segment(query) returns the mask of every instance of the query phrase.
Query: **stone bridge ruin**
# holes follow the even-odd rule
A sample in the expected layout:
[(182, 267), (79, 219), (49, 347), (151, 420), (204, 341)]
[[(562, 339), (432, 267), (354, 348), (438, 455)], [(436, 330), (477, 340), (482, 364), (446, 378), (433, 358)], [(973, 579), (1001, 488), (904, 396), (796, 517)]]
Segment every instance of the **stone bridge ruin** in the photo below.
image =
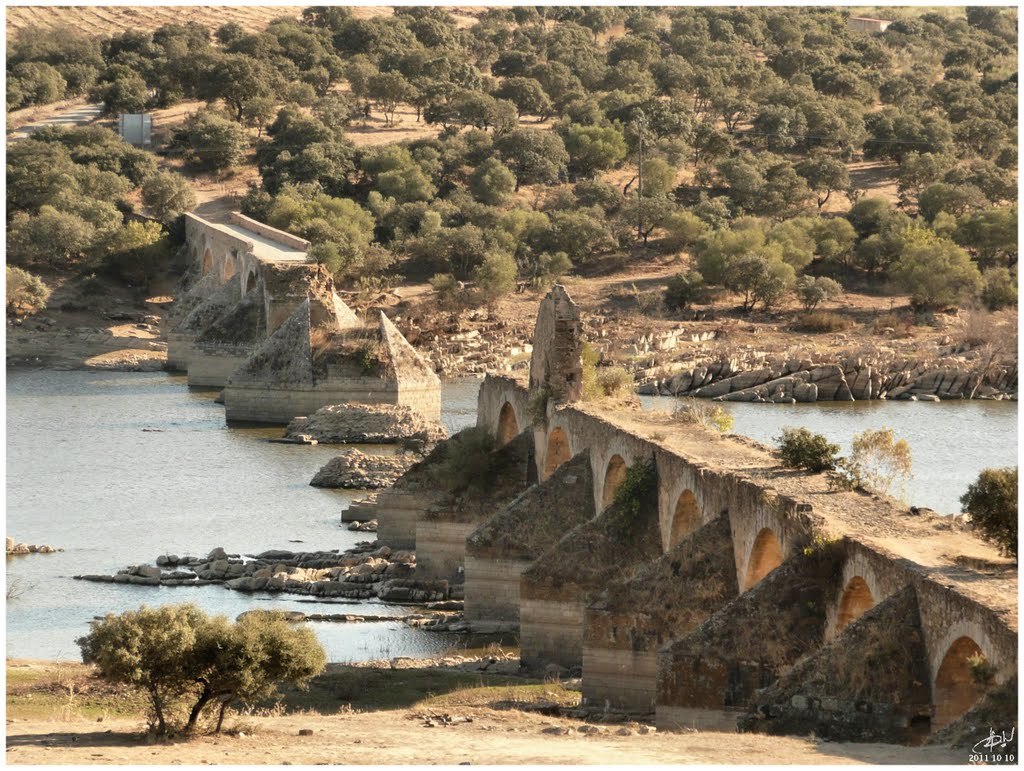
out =
[(186, 231), (192, 286), (175, 302), (168, 342), (168, 365), (171, 370), (187, 371), (189, 386), (222, 388), (227, 419), (232, 422), (286, 423), (296, 416), (309, 415), (326, 405), (348, 402), (407, 405), (434, 422), (440, 418), (440, 382), (436, 375), (382, 312), (369, 322), (361, 319), (339, 298), (328, 270), (308, 258), (309, 242), (233, 212), (226, 223), (213, 223), (191, 214), (186, 215)]
[[(429, 471), (444, 458), (444, 445), (381, 495), (372, 507), (382, 542), (418, 551), (417, 578), (464, 581), (465, 617), (475, 630), (518, 629), (523, 664), (581, 669), (585, 704), (596, 709), (655, 714), (660, 728), (689, 727), (815, 735), (831, 739), (917, 743), (942, 728), (969, 720), (983, 693), (1015, 699), (1017, 647), (1016, 567), (988, 545), (947, 518), (917, 514), (883, 496), (829, 490), (826, 477), (783, 468), (769, 449), (743, 437), (724, 436), (661, 414), (581, 402), (581, 324), (565, 288), (557, 285), (542, 303), (538, 316), (529, 384), (508, 376), (487, 376), (479, 391), (477, 425), (497, 438), (492, 462), (504, 473), (504, 489), (469, 513), (447, 514), (446, 495)], [(615, 491), (645, 463), (656, 481), (645, 499), (624, 499)]]

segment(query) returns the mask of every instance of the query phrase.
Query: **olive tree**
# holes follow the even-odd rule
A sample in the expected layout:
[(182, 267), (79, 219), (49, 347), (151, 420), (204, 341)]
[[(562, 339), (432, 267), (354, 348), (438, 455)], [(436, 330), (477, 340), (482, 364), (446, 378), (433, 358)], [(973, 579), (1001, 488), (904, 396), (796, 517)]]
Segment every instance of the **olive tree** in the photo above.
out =
[(983, 535), (986, 539), (998, 545), (1002, 552), (1016, 559), (1018, 554), (1017, 532), (1018, 528), (1018, 467), (983, 470), (976, 481), (968, 487), (967, 491), (960, 499), (961, 505), (971, 516), (972, 523)]
[(153, 174), (144, 181), (141, 190), (141, 198), (143, 203), (153, 214), (158, 219), (166, 223), (195, 207), (197, 202), (196, 197), (185, 177), (173, 172), (166, 171)]

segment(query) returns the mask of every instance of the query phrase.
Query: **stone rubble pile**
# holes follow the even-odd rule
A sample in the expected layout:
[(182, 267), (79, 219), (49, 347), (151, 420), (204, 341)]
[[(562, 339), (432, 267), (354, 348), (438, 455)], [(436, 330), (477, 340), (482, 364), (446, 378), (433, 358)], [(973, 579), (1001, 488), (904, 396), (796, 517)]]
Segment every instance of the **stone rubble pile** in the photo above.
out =
[(981, 352), (968, 350), (930, 360), (918, 360), (882, 353), (869, 360), (861, 355), (830, 363), (801, 359), (751, 360), (723, 359), (680, 371), (666, 377), (649, 372), (641, 372), (638, 393), (645, 395), (685, 396), (730, 401), (788, 403), (824, 401), (882, 400), (1011, 399), (1017, 399), (1017, 363), (989, 362)]
[(493, 318), (485, 308), (464, 312), (447, 320), (445, 324), (430, 329), (420, 326), (411, 320), (396, 317), (395, 321), (409, 342), (425, 355), (437, 374), (443, 377), (513, 371), (528, 368), (532, 345), (522, 341), (530, 339), (530, 330), (517, 328), (505, 319)]
[(414, 579), (415, 556), (412, 552), (393, 550), (376, 542), (362, 542), (348, 551), (294, 552), (274, 549), (251, 557), (227, 553), (219, 547), (211, 551), (205, 558), (171, 555), (158, 556), (155, 565), (137, 565), (120, 570), (114, 575), (77, 575), (74, 579), (106, 583), (120, 583), (153, 586), (202, 586), (219, 584), (236, 591), (249, 592), (260, 591), (355, 599), (378, 598), (382, 600), (405, 603), (438, 602), (449, 598), (452, 593), (447, 581), (418, 581)]
[(417, 456), (407, 453), (392, 456), (368, 455), (356, 449), (347, 449), (329, 461), (318, 471), (310, 482), (311, 487), (369, 490), (390, 487), (418, 460)]
[(413, 441), (428, 445), (447, 438), (447, 432), (442, 425), (427, 420), (407, 405), (344, 403), (322, 407), (311, 416), (296, 417), (287, 425), (285, 439), (295, 439), (301, 436), (312, 438), (321, 443), (375, 444), (391, 444)]
[(63, 552), (64, 548), (56, 548), (47, 544), (28, 544), (20, 542), (16, 542), (12, 537), (6, 537), (6, 555), (23, 555), (33, 553), (50, 553)]

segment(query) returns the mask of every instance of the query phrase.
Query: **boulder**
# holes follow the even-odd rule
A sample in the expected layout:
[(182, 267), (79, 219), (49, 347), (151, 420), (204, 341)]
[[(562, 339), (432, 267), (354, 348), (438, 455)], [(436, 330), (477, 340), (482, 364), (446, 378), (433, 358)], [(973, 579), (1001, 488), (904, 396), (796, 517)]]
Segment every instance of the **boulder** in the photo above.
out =
[(155, 566), (143, 565), (137, 569), (136, 575), (147, 578), (154, 578), (159, 579), (162, 574), (161, 568)]
[(221, 547), (216, 547), (208, 554), (206, 558), (207, 562), (212, 562), (218, 560), (227, 560), (227, 554), (225, 550)]

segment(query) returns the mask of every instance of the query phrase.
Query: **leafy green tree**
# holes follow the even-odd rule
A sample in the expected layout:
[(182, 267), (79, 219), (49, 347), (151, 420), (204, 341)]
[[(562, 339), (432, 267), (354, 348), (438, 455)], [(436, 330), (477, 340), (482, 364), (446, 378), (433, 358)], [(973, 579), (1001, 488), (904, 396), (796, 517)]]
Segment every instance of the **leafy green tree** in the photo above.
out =
[(246, 139), (243, 129), (235, 122), (212, 110), (202, 109), (190, 117), (184, 125), (183, 130), (187, 151), (187, 158), (200, 168), (215, 171), (221, 171), (237, 165), (242, 159), (246, 146)]
[(572, 269), (572, 262), (565, 252), (543, 252), (538, 257), (536, 263), (536, 269), (533, 281), (535, 286), (540, 289), (545, 289), (551, 286)]
[(486, 303), (491, 304), (499, 298), (508, 294), (514, 290), (518, 267), (514, 259), (506, 253), (493, 251), (486, 254), (481, 262), (474, 271), (474, 278)]
[(429, 176), (425, 173), (407, 148), (396, 145), (389, 145), (373, 150), (365, 155), (362, 162), (363, 171), (371, 181), (372, 187), (384, 196), (393, 198), (400, 203), (416, 201), (429, 201), (435, 196), (437, 191)]
[(1017, 224), (1017, 206), (1002, 208), (989, 208), (957, 218), (953, 239), (975, 256), (979, 266), (983, 268), (1001, 265), (1007, 267), (1016, 264), (1018, 251)]
[(613, 168), (625, 158), (627, 148), (622, 132), (613, 127), (570, 125), (565, 137), (565, 147), (569, 157), (570, 168), (580, 175), (592, 176), (599, 171)]
[(709, 284), (722, 285), (726, 283), (727, 270), (731, 262), (742, 256), (758, 252), (764, 247), (765, 235), (761, 228), (718, 229), (700, 238), (696, 245), (696, 251), (698, 270)]
[(960, 500), (961, 505), (971, 516), (972, 523), (986, 539), (996, 544), (1003, 553), (1017, 559), (1018, 553), (1018, 467), (997, 469), (984, 469)]
[(778, 303), (795, 282), (795, 273), (792, 267), (784, 262), (757, 254), (744, 254), (730, 261), (726, 268), (724, 283), (726, 287), (743, 295), (742, 307), (746, 311), (751, 311), (759, 300), (766, 310)]
[(515, 175), (517, 187), (522, 184), (550, 184), (556, 182), (565, 174), (569, 158), (562, 138), (555, 133), (530, 129), (516, 129), (496, 139), (495, 147), (502, 159)]
[(816, 243), (812, 233), (816, 221), (806, 217), (802, 217), (775, 224), (767, 234), (767, 243), (777, 245), (781, 251), (780, 258), (798, 271), (802, 270), (810, 264), (816, 251)]
[(171, 249), (168, 238), (159, 224), (152, 222), (134, 222), (129, 222), (107, 234), (95, 245), (93, 250), (104, 263), (129, 281), (147, 286), (161, 263), (169, 258)]
[[(332, 248), (323, 248), (314, 253), (314, 258), (322, 259), (336, 271), (355, 262), (366, 254), (373, 238), (375, 222), (372, 214), (353, 200), (345, 198), (335, 198), (322, 193), (317, 193), (307, 197), (290, 188), (286, 189), (274, 199), (267, 213), (268, 224), (308, 239), (314, 244), (333, 244)], [(338, 255), (337, 262), (333, 262), (333, 255)]]
[(6, 270), (6, 311), (9, 318), (25, 316), (34, 314), (44, 309), (51, 293), (51, 289), (37, 276), (21, 268), (7, 265)]
[(66, 90), (66, 83), (64, 79), (56, 68), (44, 62), (22, 62), (16, 65), (9, 71), (16, 84), (23, 104), (48, 104), (63, 98)]
[(959, 216), (970, 210), (980, 209), (986, 207), (988, 203), (981, 191), (972, 185), (955, 186), (944, 183), (937, 183), (929, 186), (920, 193), (918, 203), (919, 213), (929, 222), (933, 221), (940, 212), (944, 212)]
[(186, 178), (174, 172), (167, 171), (154, 174), (145, 180), (140, 191), (143, 204), (161, 221), (167, 223), (195, 207), (197, 199)]
[(579, 209), (571, 211), (554, 211), (549, 214), (550, 226), (543, 239), (545, 250), (553, 252), (564, 252), (571, 258), (574, 264), (581, 264), (610, 244), (610, 233), (603, 215), (597, 210)]
[(981, 274), (966, 252), (954, 243), (944, 239), (936, 239), (931, 243), (920, 243), (909, 246), (894, 263), (891, 269), (892, 277), (902, 289), (910, 294), (912, 303), (918, 309), (941, 309), (961, 306), (977, 296), (982, 287)]
[(826, 437), (812, 432), (805, 428), (785, 427), (780, 436), (775, 438), (783, 465), (789, 468), (803, 469), (815, 473), (831, 470), (835, 468), (838, 460), (839, 446), (828, 441)]
[(249, 704), (272, 696), (281, 682), (303, 685), (324, 669), (326, 657), (312, 630), (290, 626), (282, 613), (264, 611), (248, 614), (232, 624), (223, 617), (209, 617), (194, 605), (169, 605), (154, 609), (144, 607), (90, 622), (90, 633), (78, 640), (84, 662), (94, 664), (103, 680), (143, 691), (149, 700), (156, 728), (162, 736), (179, 727), (187, 733), (194, 731), (206, 707), (214, 703), (220, 710), (215, 730), (220, 731), (226, 706), (237, 700)]
[(817, 203), (819, 210), (825, 205), (834, 191), (848, 189), (850, 185), (850, 177), (845, 165), (835, 157), (823, 154), (815, 154), (796, 165), (795, 169), (798, 174), (805, 179), (809, 188), (816, 194)]
[(881, 196), (860, 197), (845, 216), (853, 226), (860, 238), (865, 238), (879, 233), (885, 223), (889, 220), (893, 210), (889, 201)]
[(669, 240), (679, 248), (690, 248), (695, 244), (706, 234), (708, 227), (700, 218), (690, 211), (677, 211), (669, 216), (664, 223), (664, 227), (668, 234)]
[(139, 113), (144, 111), (149, 101), (149, 91), (146, 81), (139, 75), (132, 73), (120, 76), (110, 81), (100, 83), (96, 86), (91, 94), (92, 98), (103, 103), (103, 111), (105, 115), (116, 115), (122, 113)]
[(78, 215), (61, 211), (49, 205), (43, 205), (35, 216), (21, 213), (13, 217), (8, 234), (8, 259), (14, 263), (24, 265), (47, 265), (59, 268), (66, 268), (79, 261), (95, 239), (96, 233), (95, 227)]
[(526, 114), (537, 116), (542, 122), (548, 118), (553, 108), (551, 101), (538, 80), (527, 77), (511, 77), (505, 79), (494, 92), (495, 97), (512, 102), (516, 107), (519, 118)]
[(837, 217), (835, 218), (819, 218), (815, 220), (811, 230), (811, 234), (815, 242), (815, 253), (825, 261), (841, 264), (845, 264), (856, 242), (857, 236), (855, 229), (847, 219)]
[(499, 206), (506, 202), (517, 187), (515, 175), (503, 164), (495, 158), (490, 158), (478, 167), (469, 178), (469, 187), (475, 198), (482, 203), (493, 206)]
[(203, 80), (203, 97), (223, 99), (233, 112), (236, 121), (241, 122), (244, 118), (247, 105), (253, 99), (269, 96), (273, 87), (273, 74), (270, 68), (261, 60), (245, 54), (224, 54), (215, 61), (208, 75)]
[(394, 116), (398, 106), (413, 99), (415, 95), (415, 88), (401, 74), (393, 72), (381, 72), (373, 75), (368, 79), (366, 93), (368, 97), (376, 102), (385, 118), (385, 123), (390, 126), (394, 124)]

